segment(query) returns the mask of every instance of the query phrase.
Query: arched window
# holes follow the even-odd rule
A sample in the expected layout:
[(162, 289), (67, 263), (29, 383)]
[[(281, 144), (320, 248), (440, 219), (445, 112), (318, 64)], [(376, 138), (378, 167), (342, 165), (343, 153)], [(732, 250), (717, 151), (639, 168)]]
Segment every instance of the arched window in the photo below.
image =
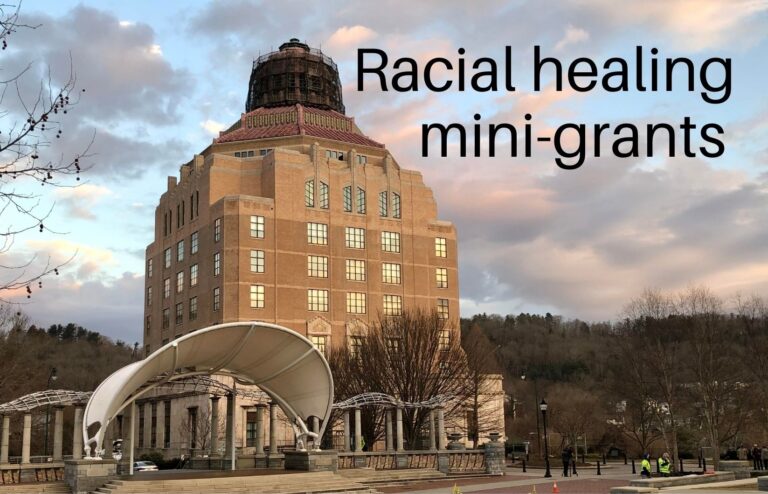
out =
[(394, 218), (401, 219), (401, 202), (400, 195), (396, 193), (392, 193), (392, 215)]
[(323, 182), (320, 182), (319, 193), (319, 204), (320, 208), (325, 209), (329, 208), (329, 185)]
[(305, 207), (314, 207), (314, 180), (310, 179), (305, 182)]
[(358, 186), (357, 191), (357, 212), (360, 214), (366, 214), (366, 191)]
[(379, 193), (379, 215), (382, 217), (388, 217), (388, 194), (385, 190)]
[(345, 212), (352, 212), (352, 187), (349, 185), (343, 188), (343, 206)]

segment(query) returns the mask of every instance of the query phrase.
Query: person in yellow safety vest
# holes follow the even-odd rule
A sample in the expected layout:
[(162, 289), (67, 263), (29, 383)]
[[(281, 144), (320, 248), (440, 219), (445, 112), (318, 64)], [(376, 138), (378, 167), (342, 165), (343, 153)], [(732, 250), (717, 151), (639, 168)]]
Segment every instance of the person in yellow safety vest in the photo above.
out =
[(664, 452), (662, 456), (658, 458), (657, 462), (658, 462), (659, 473), (664, 477), (669, 477), (670, 473), (671, 465), (669, 453)]
[(647, 453), (645, 453), (641, 462), (641, 470), (640, 474), (641, 478), (651, 478), (651, 464), (649, 460), (651, 456)]

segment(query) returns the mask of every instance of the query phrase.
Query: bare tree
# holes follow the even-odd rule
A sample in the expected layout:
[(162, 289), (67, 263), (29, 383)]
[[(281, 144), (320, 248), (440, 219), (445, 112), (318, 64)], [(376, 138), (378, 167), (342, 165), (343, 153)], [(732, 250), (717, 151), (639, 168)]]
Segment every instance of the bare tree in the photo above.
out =
[(493, 423), (494, 427), (498, 420), (497, 411), (486, 405), (491, 391), (489, 387), (490, 382), (489, 375), (500, 373), (500, 367), (495, 356), (496, 349), (478, 326), (473, 325), (462, 338), (462, 347), (466, 355), (467, 363), (467, 384), (470, 394), (467, 405), (467, 410), (469, 415), (467, 431), (468, 439), (473, 442), (473, 447), (477, 448), (481, 432), (483, 432), (483, 424)]

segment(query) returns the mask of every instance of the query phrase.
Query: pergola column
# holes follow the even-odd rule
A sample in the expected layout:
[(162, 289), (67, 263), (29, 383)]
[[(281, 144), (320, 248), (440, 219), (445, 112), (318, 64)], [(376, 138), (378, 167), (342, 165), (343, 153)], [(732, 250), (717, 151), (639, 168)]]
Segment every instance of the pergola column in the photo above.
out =
[(219, 436), (219, 431), (218, 427), (219, 423), (219, 396), (212, 396), (211, 398), (210, 411), (211, 423), (210, 452), (211, 455), (216, 455), (219, 448), (218, 442)]
[[(83, 454), (83, 416), (84, 408), (81, 406), (74, 406), (74, 413), (73, 440), (72, 453), (73, 459), (81, 459)], [(133, 437), (130, 438), (130, 444), (133, 444)]]
[(53, 461), (62, 461), (63, 455), (63, 407), (57, 406), (54, 409), (54, 426), (53, 449), (53, 453), (52, 457)]
[(343, 433), (343, 437), (344, 443), (342, 447), (342, 451), (350, 451), (350, 414), (349, 410), (344, 410), (343, 415), (344, 428)]
[(429, 414), (429, 438), (430, 442), (429, 445), (429, 449), (432, 451), (436, 450), (436, 441), (435, 418), (435, 413), (434, 409), (430, 409)]
[(129, 433), (128, 455), (129, 475), (134, 475), (134, 458), (136, 439), (136, 431), (137, 409), (135, 401), (132, 401), (129, 407), (130, 418)]
[(442, 407), (437, 409), (437, 421), (438, 425), (437, 430), (437, 446), (438, 450), (442, 450), (446, 448), (445, 439), (445, 434), (444, 411)]
[(10, 418), (7, 414), (2, 417), (2, 436), (0, 436), (0, 464), (7, 464), (8, 462), (9, 437), (10, 433)]
[(277, 403), (271, 402), (269, 406), (270, 416), (269, 435), (270, 433), (269, 442), (269, 450), (270, 454), (278, 454), (277, 435)]
[(31, 432), (31, 424), (32, 418), (30, 413), (25, 413), (23, 419), (23, 425), (22, 448), (22, 453), (21, 464), (30, 464), (30, 454)]
[(227, 395), (227, 412), (226, 435), (227, 444), (226, 445), (226, 455), (230, 460), (230, 468), (233, 472), (236, 468), (236, 449), (235, 445), (236, 435), (236, 428), (235, 424), (236, 416), (236, 397), (234, 392)]
[(402, 408), (397, 406), (396, 411), (396, 451), (404, 451), (403, 442), (403, 429)]
[(393, 451), (393, 435), (392, 412), (390, 408), (385, 411), (386, 435), (386, 451)]
[(354, 423), (355, 430), (355, 434), (354, 438), (355, 440), (355, 444), (354, 451), (358, 452), (362, 450), (361, 443), (362, 434), (361, 429), (361, 410), (359, 407), (355, 407), (354, 411), (355, 417), (355, 425)]
[(265, 406), (259, 403), (256, 407), (256, 426), (255, 449), (255, 454), (259, 455), (264, 453), (264, 414)]

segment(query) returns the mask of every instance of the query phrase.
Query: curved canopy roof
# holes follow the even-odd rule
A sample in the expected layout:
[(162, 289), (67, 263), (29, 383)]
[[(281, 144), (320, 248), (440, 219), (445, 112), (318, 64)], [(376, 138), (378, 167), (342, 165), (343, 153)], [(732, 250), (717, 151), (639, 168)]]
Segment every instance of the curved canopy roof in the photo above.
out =
[(63, 390), (47, 390), (36, 392), (22, 396), (11, 401), (0, 405), (0, 415), (3, 415), (20, 412), (27, 412), (39, 407), (46, 406), (55, 406), (82, 405), (86, 403), (91, 395), (91, 392)]
[(368, 392), (357, 395), (336, 403), (333, 406), (334, 409), (343, 410), (365, 406), (395, 407), (408, 408), (418, 408), (431, 409), (440, 407), (453, 400), (451, 396), (439, 395), (435, 396), (428, 400), (419, 402), (413, 402), (401, 401), (390, 395), (377, 392)]
[(333, 381), (329, 367), (321, 352), (305, 337), (287, 328), (263, 322), (238, 322), (218, 325), (194, 331), (162, 347), (141, 361), (132, 363), (118, 370), (104, 380), (94, 392), (85, 410), (83, 429), (85, 444), (101, 449), (105, 428), (123, 408), (152, 389), (170, 382), (198, 375), (226, 374), (235, 377), (238, 382), (258, 386), (274, 400), (302, 433), (309, 433), (305, 423), (309, 417), (317, 417), (322, 420), (321, 436), (329, 418), (333, 402)]

